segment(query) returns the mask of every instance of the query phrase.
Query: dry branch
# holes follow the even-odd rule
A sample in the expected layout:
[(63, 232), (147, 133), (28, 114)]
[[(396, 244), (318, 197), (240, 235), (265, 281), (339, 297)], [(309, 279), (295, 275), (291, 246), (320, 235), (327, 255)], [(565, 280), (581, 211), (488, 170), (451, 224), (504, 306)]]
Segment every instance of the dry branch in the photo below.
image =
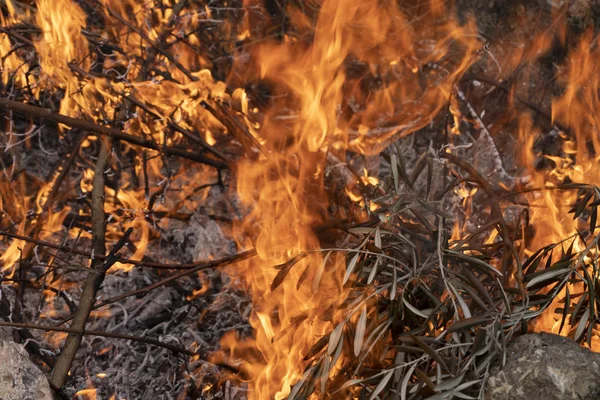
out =
[[(111, 151), (110, 146), (106, 140), (102, 140), (99, 154), (94, 173), (92, 193), (92, 243), (94, 253), (105, 254), (105, 226), (104, 209), (105, 171)], [(100, 287), (108, 270), (112, 265), (109, 260), (103, 261), (96, 259), (92, 259), (91, 271), (88, 275), (85, 282), (78, 307), (71, 327), (78, 332), (83, 332)], [(66, 382), (71, 366), (82, 340), (82, 333), (69, 333), (62, 351), (52, 372), (51, 383), (57, 387), (63, 387)], [(116, 245), (112, 252), (116, 253), (126, 242), (131, 232), (131, 227)]]
[[(209, 262), (201, 261), (193, 263), (172, 264), (166, 263), (162, 263), (144, 260), (134, 260), (124, 257), (120, 257), (117, 261), (123, 264), (130, 264), (140, 267), (144, 267), (160, 269), (185, 270), (189, 270), (199, 267), (211, 268), (219, 266), (227, 261), (229, 261), (230, 257)], [(65, 250), (64, 246), (54, 243), (42, 240), (36, 240), (25, 236), (4, 231), (0, 231), (0, 236), (5, 236), (33, 243), (39, 246), (47, 247), (61, 251)], [(109, 256), (102, 254), (94, 254), (92, 257), (92, 253), (72, 248), (67, 249), (71, 253), (105, 261)], [(329, 226), (325, 226), (323, 229), (329, 228)]]
[(19, 102), (6, 99), (0, 99), (0, 107), (4, 107), (10, 110), (26, 114), (32, 117), (39, 118), (63, 124), (74, 128), (78, 128), (104, 136), (110, 137), (127, 142), (134, 145), (158, 151), (161, 151), (168, 155), (176, 156), (194, 161), (220, 169), (227, 169), (228, 167), (226, 163), (204, 156), (195, 152), (188, 151), (175, 147), (161, 146), (150, 140), (146, 139), (126, 133), (117, 129), (100, 126), (86, 120), (69, 117), (58, 113), (54, 113), (48, 109), (29, 105)]
[[(160, 44), (165, 40), (168, 35), (168, 32), (161, 34), (158, 40), (159, 44), (158, 45), (141, 30), (133, 25), (117, 12), (110, 7), (97, 0), (93, 1), (100, 6), (105, 8), (110, 15), (122, 23), (138, 35), (152, 47), (153, 51), (151, 51), (146, 64), (151, 64), (158, 53), (159, 53), (165, 57), (192, 81), (197, 81), (198, 79), (171, 55), (167, 52), (160, 48)], [(180, 13), (187, 0), (181, 0), (173, 7), (173, 11), (169, 23), (170, 27), (175, 21), (176, 16)]]

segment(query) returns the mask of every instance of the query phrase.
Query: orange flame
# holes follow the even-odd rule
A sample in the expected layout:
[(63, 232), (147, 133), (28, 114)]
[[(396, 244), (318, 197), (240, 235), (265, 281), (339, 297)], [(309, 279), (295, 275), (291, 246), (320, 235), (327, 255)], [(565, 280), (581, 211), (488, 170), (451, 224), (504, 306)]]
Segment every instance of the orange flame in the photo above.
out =
[[(341, 284), (345, 266), (342, 258), (335, 254), (324, 256), (319, 250), (320, 244), (312, 228), (323, 222), (327, 214), (328, 199), (324, 187), (324, 168), (327, 152), (333, 152), (343, 159), (347, 147), (363, 153), (377, 153), (393, 139), (406, 135), (426, 125), (446, 102), (454, 81), (470, 64), (480, 43), (472, 33), (475, 25), (468, 24), (462, 28), (444, 13), (444, 8), (436, 2), (430, 3), (436, 30), (434, 35), (439, 41), (423, 50), (417, 45), (422, 37), (430, 37), (431, 31), (414, 27), (394, 3), (371, 0), (325, 0), (320, 5), (315, 25), (306, 15), (291, 6), (286, 10), (297, 30), (312, 40), (307, 40), (285, 35), (281, 44), (269, 43), (258, 46), (254, 52), (255, 70), (242, 63), (232, 76), (232, 80), (260, 78), (269, 83), (274, 99), (257, 134), (263, 150), (259, 159), (242, 161), (238, 167), (237, 189), (241, 200), (253, 208), (243, 227), (243, 231), (256, 233), (253, 243), (259, 256), (235, 271), (246, 278), (254, 301), (251, 323), (256, 331), (256, 338), (242, 342), (233, 333), (224, 338), (221, 345), (230, 349), (231, 359), (243, 358), (245, 362), (241, 367), (251, 380), (253, 398), (285, 398), (304, 373), (304, 356), (318, 340), (335, 331), (341, 333), (345, 319), (353, 320), (357, 315), (345, 316), (342, 305), (349, 292)], [(454, 43), (461, 52), (457, 64), (444, 70), (432, 79), (435, 83), (421, 85), (416, 78), (429, 63), (433, 64), (447, 56), (450, 43)], [(350, 76), (348, 65), (354, 59), (365, 64), (379, 67), (363, 74), (380, 76), (384, 84), (365, 91), (365, 76)], [(366, 173), (356, 178), (364, 184), (377, 185), (378, 180)], [(346, 116), (341, 108), (345, 99), (352, 99), (354, 112)], [(324, 374), (333, 376), (339, 365), (334, 364)], [(357, 196), (347, 189), (348, 196)], [(288, 273), (282, 280), (281, 271)]]

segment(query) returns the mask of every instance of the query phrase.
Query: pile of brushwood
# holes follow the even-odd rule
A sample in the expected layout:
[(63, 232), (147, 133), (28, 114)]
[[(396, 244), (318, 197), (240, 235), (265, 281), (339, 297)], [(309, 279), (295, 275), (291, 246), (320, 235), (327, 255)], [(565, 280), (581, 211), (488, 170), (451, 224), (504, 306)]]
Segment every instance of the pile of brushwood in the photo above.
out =
[[(25, 2), (0, 0), (0, 110), (2, 129), (0, 133), (0, 244), (2, 279), (0, 290), (0, 338), (20, 341), (47, 375), (57, 395), (69, 398), (92, 389), (100, 395), (134, 398), (234, 398), (242, 396), (245, 384), (236, 380), (237, 367), (210, 361), (221, 336), (230, 329), (252, 335), (247, 322), (249, 303), (233, 279), (215, 270), (255, 256), (255, 250), (238, 251), (231, 234), (248, 212), (235, 196), (235, 167), (239, 160), (260, 158), (261, 144), (255, 133), (265, 113), (278, 98), (260, 78), (242, 84), (248, 99), (240, 95), (232, 64), (250, 57), (246, 49), (264, 41), (313, 41), (312, 25), (320, 12), (317, 2), (168, 1), (116, 2), (94, 0)], [(482, 153), (492, 160), (491, 171), (503, 176), (522, 174), (511, 157), (509, 114), (531, 113), (548, 140), (556, 124), (565, 136), (570, 126), (559, 126), (547, 110), (551, 94), (563, 90), (554, 76), (545, 97), (536, 104), (519, 93), (523, 69), (539, 71), (541, 80), (557, 64), (569, 59), (568, 50), (583, 34), (577, 32), (544, 54), (528, 59), (503, 75), (503, 84), (482, 71), (484, 63), (476, 63), (453, 84), (447, 106), (413, 135), (393, 141), (381, 154), (370, 158), (351, 151), (328, 163), (341, 167), (361, 191), (362, 207), (347, 198), (331, 178), (324, 183), (338, 203), (331, 207), (331, 225), (314, 228), (324, 245), (344, 254), (347, 262), (343, 282), (348, 291), (346, 318), (306, 354), (305, 374), (291, 389), (291, 398), (327, 397), (352, 392), (363, 398), (482, 398), (491, 364), (501, 362), (508, 341), (548, 309), (559, 319), (561, 331), (580, 343), (591, 343), (597, 318), (597, 210), (600, 192), (596, 186), (562, 180), (553, 189), (579, 193), (571, 212), (581, 228), (577, 234), (524, 255), (535, 228), (529, 225), (528, 208), (520, 196), (526, 190), (518, 178), (502, 187), (480, 168)], [(364, 92), (376, 91), (388, 83), (357, 60), (346, 60), (347, 75), (363, 75)], [(454, 61), (449, 57), (422, 66), (420, 80)], [(553, 141), (536, 143), (540, 156), (557, 153)], [(65, 12), (77, 21), (78, 32), (63, 31)], [(377, 185), (364, 182), (360, 167), (379, 178)], [(494, 122), (507, 129), (499, 133), (480, 129)], [(477, 56), (493, 58), (493, 40)], [(344, 99), (343, 111), (353, 113), (353, 99)], [(485, 117), (476, 111), (492, 104), (495, 111)], [(337, 221), (335, 208), (344, 209), (346, 218)], [(560, 292), (566, 296), (558, 306), (552, 302)], [(292, 13), (305, 25), (290, 22)]]

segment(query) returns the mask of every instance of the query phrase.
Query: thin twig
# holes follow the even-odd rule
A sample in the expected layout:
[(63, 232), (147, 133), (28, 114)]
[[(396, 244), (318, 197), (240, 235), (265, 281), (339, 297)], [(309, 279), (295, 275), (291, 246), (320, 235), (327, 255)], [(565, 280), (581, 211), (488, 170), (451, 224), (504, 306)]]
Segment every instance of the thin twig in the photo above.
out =
[[(151, 39), (141, 30), (133, 25), (128, 21), (124, 18), (117, 12), (108, 6), (104, 4), (98, 0), (94, 0), (97, 4), (105, 8), (109, 14), (118, 20), (130, 29), (137, 34), (145, 41), (156, 51), (167, 58), (170, 62), (192, 81), (196, 81), (199, 79), (196, 77), (172, 56), (172, 55), (158, 47), (155, 42)], [(179, 14), (176, 10), (181, 8), (186, 1), (181, 1), (173, 10), (175, 15)]]
[(135, 341), (149, 344), (168, 349), (176, 353), (186, 354), (191, 356), (200, 354), (191, 351), (181, 347), (161, 342), (157, 340), (132, 335), (109, 332), (90, 330), (86, 330), (80, 331), (74, 328), (68, 327), (57, 327), (27, 323), (7, 322), (0, 322), (0, 327), (10, 327), (22, 329), (29, 329), (49, 331), (64, 332), (74, 334), (80, 334), (92, 336), (97, 336)]
[[(188, 276), (203, 270), (213, 268), (227, 266), (247, 259), (253, 257), (257, 254), (255, 249), (251, 249), (238, 254), (198, 265), (192, 269), (182, 271), (163, 279), (151, 285), (132, 291), (107, 299), (93, 307), (92, 310), (94, 310), (116, 302), (129, 297), (144, 294), (150, 291), (158, 288), (185, 276)], [(61, 325), (73, 319), (73, 315), (57, 323)]]

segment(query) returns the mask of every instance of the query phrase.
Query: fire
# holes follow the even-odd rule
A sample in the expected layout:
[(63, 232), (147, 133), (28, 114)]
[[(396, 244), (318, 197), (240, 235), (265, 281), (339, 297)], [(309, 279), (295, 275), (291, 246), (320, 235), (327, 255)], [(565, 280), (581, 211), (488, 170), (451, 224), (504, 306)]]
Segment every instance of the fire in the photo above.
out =
[(93, 388), (88, 388), (90, 389), (84, 389), (79, 391), (75, 394), (75, 398), (79, 400), (96, 400), (97, 396), (97, 389)]
[[(446, 17), (442, 6), (433, 1), (430, 10), (438, 29), (434, 37), (441, 40), (424, 49), (416, 43), (429, 35), (426, 27), (418, 29), (410, 25), (407, 17), (391, 2), (343, 0), (325, 0), (320, 5), (315, 25), (303, 14), (291, 7), (287, 11), (297, 29), (312, 40), (302, 40), (285, 35), (282, 44), (270, 43), (260, 45), (253, 51), (256, 66), (241, 65), (233, 78), (252, 79), (254, 73), (270, 84), (274, 100), (257, 132), (263, 151), (257, 160), (243, 160), (238, 167), (237, 191), (241, 199), (253, 209), (246, 221), (242, 231), (255, 232), (254, 245), (259, 256), (234, 271), (245, 276), (255, 305), (251, 320), (256, 337), (242, 342), (234, 333), (225, 337), (221, 344), (230, 350), (230, 359), (245, 359), (240, 367), (252, 383), (252, 399), (285, 398), (311, 371), (304, 369), (306, 353), (320, 340), (329, 337), (329, 350), (324, 356), (328, 370), (321, 372), (324, 380), (335, 375), (343, 364), (341, 335), (346, 323), (358, 319), (356, 312), (348, 314), (343, 305), (350, 291), (342, 285), (346, 266), (339, 254), (319, 252), (320, 244), (312, 228), (326, 221), (328, 203), (323, 174), (327, 153), (332, 152), (343, 160), (346, 148), (369, 154), (377, 153), (393, 139), (409, 134), (426, 125), (446, 102), (454, 80), (469, 66), (480, 43), (470, 33), (474, 25), (468, 24), (462, 28)], [(447, 56), (450, 41), (461, 50), (462, 59), (458, 64), (432, 76), (434, 83), (419, 85), (414, 76), (424, 68)], [(348, 59), (370, 65), (372, 69), (363, 73), (380, 76), (384, 84), (364, 91), (366, 77), (348, 74)], [(378, 179), (365, 170), (356, 180), (364, 185), (378, 186)], [(361, 201), (363, 197), (346, 188), (346, 193), (354, 200)], [(423, 96), (425, 101), (414, 101)]]
[[(542, 188), (528, 196), (531, 206), (531, 223), (535, 228), (535, 234), (529, 246), (530, 253), (546, 245), (570, 238), (564, 246), (573, 246), (574, 252), (586, 251), (587, 244), (581, 240), (578, 233), (587, 230), (590, 216), (586, 220), (574, 219), (570, 210), (578, 200), (578, 190), (555, 190), (561, 186), (569, 182), (600, 185), (600, 169), (598, 165), (600, 146), (596, 132), (598, 123), (593, 114), (589, 112), (600, 105), (598, 86), (600, 82), (596, 73), (600, 60), (600, 53), (594, 39), (589, 33), (582, 37), (564, 65), (560, 65), (560, 83), (565, 89), (563, 94), (553, 99), (552, 106), (552, 118), (570, 129), (566, 131), (556, 128), (550, 134), (562, 144), (558, 153), (544, 155), (534, 153), (534, 138), (540, 135), (527, 117), (520, 121), (521, 140), (527, 150), (523, 156), (523, 164), (529, 166), (529, 172), (533, 178), (532, 186)], [(574, 320), (574, 325), (561, 328), (562, 308), (570, 306), (565, 302), (566, 289), (573, 295), (585, 293), (586, 289), (582, 283), (567, 285), (539, 319), (535, 321), (535, 331), (549, 331), (574, 338), (579, 320)], [(599, 350), (600, 339), (597, 330), (593, 329), (592, 337), (588, 337), (587, 342), (592, 344), (592, 349)], [(591, 260), (598, 257), (596, 250), (592, 249), (584, 259), (593, 275)], [(545, 164), (553, 165), (551, 169), (537, 169), (533, 166), (545, 160)]]
[[(90, 3), (103, 28), (94, 27), (86, 11), (74, 0), (37, 0), (31, 8), (9, 0), (2, 4), (0, 42), (2, 86), (16, 85), (29, 90), (30, 101), (61, 103), (56, 112), (143, 139), (161, 148), (179, 148), (189, 140), (231, 170), (236, 193), (247, 211), (233, 231), (240, 251), (255, 248), (258, 256), (228, 269), (232, 275), (242, 277), (253, 302), (249, 320), (255, 332), (253, 338), (241, 338), (231, 331), (221, 340), (227, 362), (240, 369), (240, 376), (249, 381), (251, 399), (281, 399), (297, 394), (304, 380), (319, 373), (313, 397), (329, 395), (328, 385), (366, 345), (362, 337), (350, 346), (345, 336), (355, 328), (366, 332), (368, 320), (377, 317), (365, 299), (376, 296), (371, 292), (360, 293), (346, 284), (354, 272), (346, 266), (346, 255), (338, 249), (325, 250), (317, 229), (333, 218), (361, 220), (374, 215), (386, 223), (389, 213), (372, 197), (384, 196), (385, 177), (366, 159), (380, 153), (395, 141), (427, 127), (445, 110), (450, 123), (444, 149), (453, 153), (462, 134), (461, 123), (471, 117), (476, 128), (488, 130), (470, 104), (466, 114), (460, 82), (473, 65), (481, 61), (501, 77), (546, 55), (555, 40), (566, 42), (567, 36), (561, 20), (517, 49), (499, 45), (490, 53), (471, 18), (459, 24), (443, 0), (430, 0), (405, 9), (393, 0), (318, 0), (306, 5), (287, 2), (285, 29), (273, 36), (266, 12), (267, 5), (257, 0), (243, 0), (244, 12), (232, 20), (221, 20), (212, 6), (186, 7), (185, 2), (95, 0)], [(600, 185), (598, 121), (594, 111), (600, 108), (599, 50), (593, 35), (583, 35), (565, 63), (554, 67), (563, 92), (552, 100), (552, 131), (545, 131), (516, 105), (514, 89), (506, 103), (518, 128), (519, 166), (531, 179), (525, 198), (534, 234), (514, 241), (524, 259), (545, 246), (565, 240), (588, 266), (599, 256), (579, 235), (593, 216), (583, 214), (575, 221), (569, 211), (583, 196), (566, 183)], [(136, 145), (120, 143), (104, 172), (111, 182), (105, 188), (106, 240), (114, 244), (129, 227), (134, 230), (125, 252), (134, 261), (153, 254), (151, 243), (170, 225), (155, 218), (157, 214), (190, 216), (208, 196), (197, 187), (222, 181), (222, 169), (189, 165)], [(91, 238), (89, 201), (93, 188), (94, 168), (87, 163), (57, 186), (79, 201), (53, 203), (52, 191), (63, 171), (59, 168), (46, 182), (32, 181), (16, 172), (19, 160), (10, 151), (40, 133), (30, 120), (27, 134), (18, 133), (11, 119), (5, 130), (13, 169), (4, 168), (0, 180), (1, 228), (41, 240)], [(570, 310), (566, 293), (581, 295), (587, 288), (581, 283), (566, 286), (535, 324), (535, 329), (582, 337), (585, 325), (575, 323), (562, 329), (558, 309)], [(464, 214), (454, 220), (450, 248), (462, 250), (455, 244), (467, 238), (476, 196), (482, 195), (478, 187), (463, 181), (452, 189)], [(42, 321), (64, 316), (68, 307), (56, 300), (58, 291), (72, 289), (57, 272), (49, 271), (43, 289)], [(198, 26), (214, 22), (216, 31), (234, 39), (222, 45), (225, 53), (234, 55), (232, 65), (223, 66), (200, 51), (207, 46)], [(13, 239), (0, 256), (3, 277), (11, 277), (22, 259), (37, 256), (34, 244)], [(21, 23), (33, 26), (28, 52), (12, 44), (17, 33), (3, 29)], [(549, 155), (538, 149), (537, 138), (549, 134), (562, 145)], [(374, 242), (364, 252), (382, 254), (382, 229), (369, 230)], [(189, 302), (208, 291), (208, 278), (200, 272), (195, 278), (203, 284), (186, 297)], [(322, 369), (316, 370), (305, 357), (321, 342), (325, 350), (319, 353)], [(332, 158), (346, 174), (340, 186), (327, 173)], [(88, 136), (76, 151), (95, 152), (102, 141)], [(372, 342), (370, 356), (385, 360), (389, 350)], [(502, 235), (494, 229), (481, 240), (484, 246), (494, 246)], [(364, 156), (364, 164), (357, 167), (347, 162), (347, 151)], [(116, 263), (109, 272), (127, 274), (134, 265)], [(597, 346), (600, 338), (591, 321), (589, 343)], [(336, 194), (350, 200), (346, 210), (332, 200)], [(95, 399), (96, 389), (83, 389), (76, 396)], [(58, 344), (66, 334), (48, 332), (49, 341)], [(66, 227), (68, 218), (82, 222), (80, 231)], [(507, 192), (516, 188), (500, 180), (492, 184)], [(220, 143), (230, 143), (234, 150), (226, 155), (219, 150)], [(94, 318), (111, 318), (109, 309), (95, 312)], [(371, 284), (380, 265), (368, 265)], [(61, 125), (62, 135), (81, 135)], [(90, 53), (92, 44), (111, 49)], [(201, 391), (210, 391), (213, 384), (204, 384)], [(441, 336), (451, 326), (436, 329)], [(453, 295), (447, 290), (441, 296), (444, 300)], [(29, 67), (36, 81), (30, 85)], [(110, 345), (97, 353), (111, 352)]]

